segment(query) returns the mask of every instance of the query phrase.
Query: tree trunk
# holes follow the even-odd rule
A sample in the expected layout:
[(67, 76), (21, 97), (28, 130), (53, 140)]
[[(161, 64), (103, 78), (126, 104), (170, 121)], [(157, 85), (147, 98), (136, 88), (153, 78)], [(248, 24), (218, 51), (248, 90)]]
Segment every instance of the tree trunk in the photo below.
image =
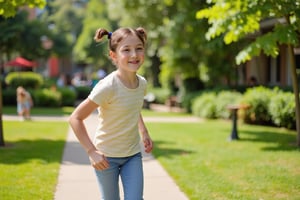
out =
[(0, 80), (0, 96), (1, 94), (0, 99), (0, 146), (3, 146), (1, 147), (5, 146), (4, 138), (3, 133), (3, 128), (2, 113), (2, 105), (3, 107), (2, 99), (2, 95), (3, 97), (2, 92), (2, 83), (1, 81), (3, 80)]
[(297, 146), (300, 147), (300, 109), (299, 92), (299, 88), (297, 76), (296, 69), (295, 57), (294, 54), (293, 47), (292, 45), (288, 45), (288, 51), (290, 63), (291, 70), (292, 80), (293, 89), (295, 97), (296, 113), (296, 121), (297, 139)]

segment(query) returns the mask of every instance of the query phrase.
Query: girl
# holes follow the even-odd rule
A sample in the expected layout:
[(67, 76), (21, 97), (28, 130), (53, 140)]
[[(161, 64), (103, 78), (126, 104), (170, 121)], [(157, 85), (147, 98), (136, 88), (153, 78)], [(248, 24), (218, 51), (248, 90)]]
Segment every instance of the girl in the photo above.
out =
[(16, 90), (17, 102), (17, 110), (19, 117), (20, 115), (20, 120), (22, 120), (26, 119), (30, 120), (30, 112), (31, 108), (33, 105), (33, 101), (29, 92), (27, 92), (22, 86), (18, 86)]
[[(94, 38), (96, 42), (101, 41), (105, 35), (109, 41), (109, 55), (112, 61), (116, 65), (117, 70), (111, 73), (103, 79), (98, 82), (89, 95), (74, 111), (70, 117), (69, 122), (75, 134), (89, 156), (91, 164), (95, 169), (100, 189), (102, 196), (102, 200), (120, 200), (118, 180), (120, 175), (123, 186), (125, 200), (139, 200), (143, 199), (143, 172), (139, 132), (143, 141), (146, 153), (152, 152), (153, 144), (140, 113), (143, 103), (143, 99), (146, 89), (146, 80), (141, 76), (136, 73), (144, 61), (146, 34), (145, 30), (142, 28), (133, 29), (129, 28), (120, 28), (112, 33), (102, 28), (97, 30)], [(89, 138), (83, 120), (89, 116), (98, 107), (99, 124), (93, 142)]]

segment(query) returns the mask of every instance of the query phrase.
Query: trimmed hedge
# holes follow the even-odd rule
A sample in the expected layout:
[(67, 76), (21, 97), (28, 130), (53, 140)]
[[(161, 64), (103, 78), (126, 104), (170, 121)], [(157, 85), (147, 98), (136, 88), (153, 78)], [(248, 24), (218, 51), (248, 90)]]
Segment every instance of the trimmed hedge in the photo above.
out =
[(13, 88), (17, 88), (18, 86), (22, 86), (27, 89), (34, 88), (40, 88), (43, 84), (44, 83), (43, 78), (40, 74), (33, 72), (10, 72), (5, 78), (5, 82), (9, 87)]

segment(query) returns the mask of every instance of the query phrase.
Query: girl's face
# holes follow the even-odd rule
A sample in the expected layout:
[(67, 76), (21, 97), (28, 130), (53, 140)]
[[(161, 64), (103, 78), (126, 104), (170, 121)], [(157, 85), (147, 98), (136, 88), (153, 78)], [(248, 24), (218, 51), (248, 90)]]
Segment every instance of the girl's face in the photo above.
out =
[(129, 35), (129, 36), (123, 39), (119, 44), (116, 50), (116, 52), (110, 52), (110, 56), (119, 69), (119, 70), (136, 73), (137, 71), (143, 63), (144, 61), (144, 46), (142, 42), (137, 36), (133, 35)]

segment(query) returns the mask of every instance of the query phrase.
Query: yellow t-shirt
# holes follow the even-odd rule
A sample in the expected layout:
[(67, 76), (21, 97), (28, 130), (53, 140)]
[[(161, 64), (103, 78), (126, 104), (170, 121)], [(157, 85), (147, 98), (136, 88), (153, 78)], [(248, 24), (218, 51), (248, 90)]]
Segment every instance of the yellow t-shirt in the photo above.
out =
[(138, 118), (143, 105), (144, 96), (146, 92), (146, 80), (141, 76), (137, 75), (139, 83), (137, 89), (130, 89), (124, 86), (118, 77), (115, 71), (110, 74), (98, 82), (91, 92), (88, 98), (99, 105), (98, 110), (99, 123), (94, 139), (95, 146), (108, 157), (125, 157), (133, 155), (140, 152), (140, 138), (138, 128)]

